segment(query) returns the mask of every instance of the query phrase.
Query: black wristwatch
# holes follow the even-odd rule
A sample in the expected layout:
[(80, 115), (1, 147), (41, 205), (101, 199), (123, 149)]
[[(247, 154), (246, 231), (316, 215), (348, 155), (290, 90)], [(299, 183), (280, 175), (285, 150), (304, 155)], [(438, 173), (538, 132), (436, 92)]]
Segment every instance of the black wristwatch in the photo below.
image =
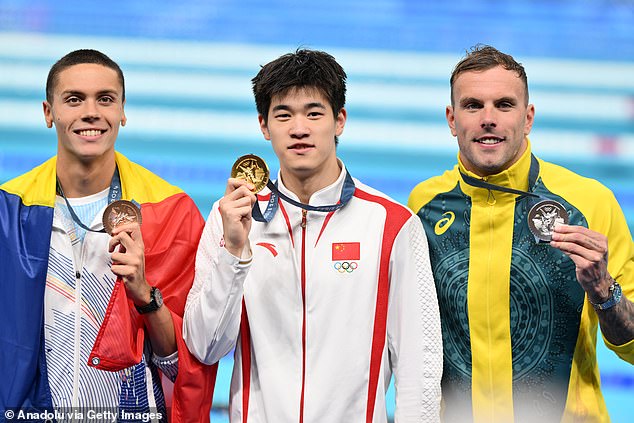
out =
[(135, 306), (135, 307), (139, 314), (143, 314), (155, 311), (159, 309), (163, 304), (163, 299), (162, 295), (160, 291), (157, 287), (152, 287), (150, 294), (151, 298), (150, 302), (146, 305), (142, 306)]

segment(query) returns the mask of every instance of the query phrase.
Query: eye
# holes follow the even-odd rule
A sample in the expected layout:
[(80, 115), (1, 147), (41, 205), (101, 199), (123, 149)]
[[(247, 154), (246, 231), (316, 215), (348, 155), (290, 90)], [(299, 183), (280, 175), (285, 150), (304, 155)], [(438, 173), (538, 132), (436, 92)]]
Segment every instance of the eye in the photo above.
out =
[(514, 106), (511, 102), (505, 101), (498, 103), (498, 108), (503, 109), (509, 109), (513, 107)]
[(324, 115), (324, 113), (320, 111), (312, 111), (308, 113), (308, 117), (311, 118), (318, 118)]
[(285, 112), (275, 113), (274, 118), (277, 120), (287, 120), (291, 118), (290, 113)]
[(64, 102), (71, 105), (76, 105), (80, 103), (81, 103), (82, 100), (78, 97), (73, 95), (74, 96), (70, 96), (65, 99)]
[(108, 104), (115, 103), (115, 99), (113, 97), (109, 96), (101, 96), (98, 101), (101, 103)]
[(470, 103), (467, 103), (462, 107), (466, 110), (476, 110), (481, 108), (482, 106), (481, 104), (473, 102), (468, 102)]

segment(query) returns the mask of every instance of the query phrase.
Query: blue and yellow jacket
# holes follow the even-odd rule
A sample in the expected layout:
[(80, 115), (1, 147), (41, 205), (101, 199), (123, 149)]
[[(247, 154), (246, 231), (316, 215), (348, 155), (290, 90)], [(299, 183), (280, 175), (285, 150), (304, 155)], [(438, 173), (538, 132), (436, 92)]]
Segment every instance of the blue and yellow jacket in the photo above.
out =
[[(459, 163), (453, 169), (419, 184), (411, 193), (408, 204), (419, 216), (426, 231), (441, 314), (444, 352), (443, 397), (443, 419), (448, 422), (577, 421), (610, 421), (601, 392), (596, 353), (598, 318), (576, 278), (574, 263), (560, 251), (546, 244), (537, 243), (527, 224), (527, 215), (534, 200), (528, 197), (470, 186), (461, 179), (460, 171), (476, 178)], [(487, 178), (489, 183), (532, 192), (561, 203), (567, 210), (571, 224), (584, 226), (607, 236), (609, 246), (608, 271), (622, 286), (624, 295), (634, 300), (634, 244), (624, 216), (613, 194), (597, 181), (585, 178), (556, 165), (534, 158), (529, 146), (521, 159), (505, 171)], [(634, 341), (617, 347), (604, 340), (607, 346), (627, 362), (634, 363)], [(532, 171), (534, 184), (529, 187), (529, 175)]]

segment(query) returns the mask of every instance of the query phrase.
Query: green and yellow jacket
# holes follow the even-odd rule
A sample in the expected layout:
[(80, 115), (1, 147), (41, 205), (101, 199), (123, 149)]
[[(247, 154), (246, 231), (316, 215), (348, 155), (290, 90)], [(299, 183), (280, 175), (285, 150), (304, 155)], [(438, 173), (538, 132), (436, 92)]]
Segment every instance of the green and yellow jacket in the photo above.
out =
[[(469, 186), (461, 179), (460, 171), (476, 178), (460, 162), (453, 169), (419, 184), (411, 193), (408, 204), (419, 216), (427, 234), (441, 314), (444, 352), (443, 395), (443, 419), (449, 422), (544, 422), (563, 421), (605, 422), (609, 418), (601, 391), (596, 355), (598, 318), (576, 278), (575, 265), (565, 254), (546, 243), (538, 243), (529, 228), (527, 218), (530, 208), (535, 202), (534, 198)], [(621, 285), (625, 296), (634, 300), (634, 244), (622, 211), (611, 191), (596, 181), (582, 177), (566, 169), (536, 158), (531, 154), (530, 144), (521, 159), (508, 169), (486, 179), (491, 183), (534, 193), (563, 204), (569, 216), (570, 224), (584, 226), (608, 236), (608, 271)], [(621, 345), (613, 345), (604, 339), (605, 344), (624, 360), (634, 364), (634, 341)]]

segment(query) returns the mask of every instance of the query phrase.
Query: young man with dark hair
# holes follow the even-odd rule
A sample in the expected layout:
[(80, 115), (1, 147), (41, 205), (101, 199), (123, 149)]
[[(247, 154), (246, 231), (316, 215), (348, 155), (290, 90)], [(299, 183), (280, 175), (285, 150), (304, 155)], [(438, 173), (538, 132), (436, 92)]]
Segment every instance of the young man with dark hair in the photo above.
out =
[(535, 107), (528, 102), (527, 78), (523, 66), (507, 55), (489, 46), (476, 46), (455, 68), (451, 77), (451, 105), (446, 107), (446, 116), (452, 135), (458, 138), (459, 162), (453, 169), (418, 185), (411, 194), (408, 205), (418, 214), (427, 233), (442, 322), (444, 347), (443, 400), (443, 420), (449, 422), (606, 422), (609, 418), (601, 392), (596, 353), (597, 329), (599, 325), (606, 345), (627, 362), (634, 363), (634, 305), (629, 299), (634, 298), (634, 245), (623, 214), (613, 194), (597, 181), (581, 177), (566, 169), (534, 157), (528, 137), (534, 121)]
[(204, 222), (193, 201), (184, 193), (114, 150), (119, 128), (126, 123), (123, 74), (119, 66), (104, 54), (94, 50), (77, 50), (61, 58), (50, 70), (43, 107), (47, 127), (56, 127), (58, 144), (56, 156), (25, 174), (0, 186), (0, 261), (2, 265), (0, 305), (3, 315), (0, 327), (0, 364), (5, 383), (0, 384), (0, 407), (20, 418), (21, 412), (55, 412), (55, 420), (91, 420), (97, 413), (106, 412), (104, 419), (116, 418), (120, 421), (167, 420), (168, 415), (159, 371), (174, 382), (174, 400), (170, 421), (208, 421), (215, 370), (198, 362), (190, 355), (182, 339), (181, 326), (185, 297), (193, 280), (195, 253)]
[[(215, 204), (203, 232), (196, 260), (196, 279), (187, 300), (183, 334), (190, 349), (202, 362), (215, 363), (235, 346), (235, 361), (231, 392), (231, 422), (386, 422), (385, 394), (392, 374), (396, 377), (396, 421), (431, 422), (439, 419), (440, 400), (441, 342), (438, 311), (424, 234), (420, 222), (408, 209), (353, 178), (336, 155), (336, 138), (342, 134), (347, 116), (345, 104), (346, 74), (333, 57), (321, 51), (299, 50), (266, 64), (252, 81), (262, 134), (270, 141), (281, 166), (276, 183), (269, 183), (267, 193), (255, 195), (253, 179), (229, 178), (225, 196)], [(244, 171), (253, 175), (251, 162)]]

